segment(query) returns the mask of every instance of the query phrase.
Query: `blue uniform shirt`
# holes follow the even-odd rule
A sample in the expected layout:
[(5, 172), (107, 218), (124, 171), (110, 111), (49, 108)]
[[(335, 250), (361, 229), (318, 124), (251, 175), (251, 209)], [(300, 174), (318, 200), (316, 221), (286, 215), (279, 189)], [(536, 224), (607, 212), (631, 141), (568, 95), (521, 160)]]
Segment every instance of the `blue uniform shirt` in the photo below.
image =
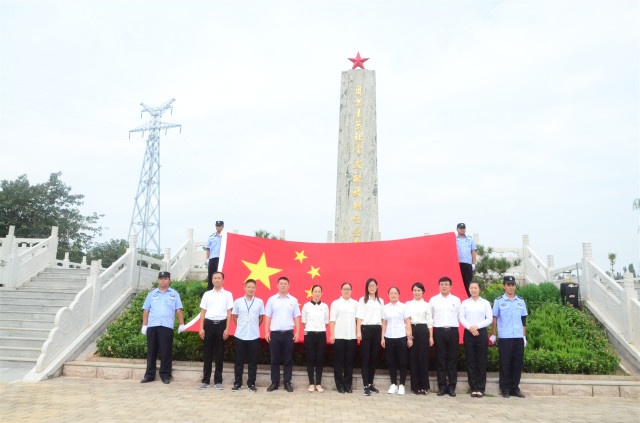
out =
[(457, 249), (459, 259), (459, 263), (463, 263), (472, 264), (472, 257), (471, 252), (477, 250), (477, 248), (473, 240), (473, 237), (465, 235), (463, 238), (458, 235), (456, 235)]
[(142, 308), (145, 310), (149, 310), (148, 327), (154, 327), (161, 326), (173, 329), (175, 320), (175, 313), (177, 309), (183, 309), (179, 293), (175, 290), (169, 287), (163, 294), (159, 288), (154, 289), (148, 293)]
[(509, 300), (506, 294), (504, 294), (496, 299), (493, 306), (493, 316), (497, 318), (498, 334), (499, 338), (523, 338), (523, 327), (521, 317), (528, 315), (525, 302), (521, 297), (515, 296), (513, 300)]
[(222, 240), (222, 234), (218, 236), (216, 232), (210, 236), (206, 245), (206, 249), (210, 249), (209, 259), (216, 258), (220, 257), (220, 252)]

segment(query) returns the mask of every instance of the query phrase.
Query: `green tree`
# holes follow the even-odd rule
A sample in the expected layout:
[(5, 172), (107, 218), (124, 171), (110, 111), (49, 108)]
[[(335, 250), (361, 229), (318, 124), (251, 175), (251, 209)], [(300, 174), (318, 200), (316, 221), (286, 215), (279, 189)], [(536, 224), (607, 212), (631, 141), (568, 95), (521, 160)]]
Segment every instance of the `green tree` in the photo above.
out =
[(87, 264), (94, 260), (102, 260), (102, 267), (107, 268), (114, 262), (124, 255), (129, 245), (127, 241), (123, 239), (112, 239), (109, 241), (100, 243), (91, 248), (87, 253)]
[(265, 230), (261, 229), (255, 231), (255, 237), (261, 238), (274, 239), (280, 239), (280, 238), (273, 234)]
[(633, 265), (633, 263), (630, 263), (628, 267), (628, 271), (632, 273), (634, 278), (636, 277), (636, 273), (635, 269)]
[(608, 256), (608, 258), (610, 266), (610, 276), (613, 278), (615, 276), (615, 272), (614, 267), (616, 260), (617, 257), (615, 253), (609, 253)]
[(15, 225), (15, 237), (32, 238), (46, 238), (50, 236), (52, 226), (58, 226), (58, 257), (62, 258), (65, 252), (69, 251), (71, 260), (76, 261), (81, 260), (82, 254), (90, 245), (93, 237), (101, 234), (102, 228), (96, 224), (102, 215), (95, 214), (84, 216), (78, 208), (84, 204), (84, 195), (78, 194), (71, 194), (71, 187), (64, 184), (60, 178), (61, 172), (51, 174), (47, 182), (31, 185), (26, 174), (19, 176), (15, 181), (4, 180), (0, 181), (0, 233), (7, 233), (10, 225)]
[(475, 271), (476, 279), (483, 281), (485, 286), (491, 283), (491, 281), (500, 280), (511, 267), (517, 266), (521, 263), (521, 259), (509, 259), (502, 257), (495, 257), (493, 247), (488, 247), (481, 245), (477, 245), (477, 256), (476, 267)]

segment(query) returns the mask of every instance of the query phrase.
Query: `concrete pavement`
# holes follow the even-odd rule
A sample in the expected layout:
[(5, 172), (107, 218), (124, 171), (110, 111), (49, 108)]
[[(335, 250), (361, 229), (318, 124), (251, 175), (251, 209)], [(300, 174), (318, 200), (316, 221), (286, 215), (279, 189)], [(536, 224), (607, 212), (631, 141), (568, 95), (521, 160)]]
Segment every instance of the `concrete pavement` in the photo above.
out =
[(301, 389), (288, 393), (282, 389), (268, 394), (263, 386), (257, 393), (252, 393), (245, 388), (238, 392), (232, 392), (230, 383), (221, 391), (212, 388), (201, 391), (192, 382), (174, 382), (167, 386), (158, 381), (143, 385), (135, 380), (108, 380), (61, 377), (38, 383), (24, 383), (0, 384), (0, 419), (4, 422), (181, 422), (258, 422), (262, 423), (293, 422), (333, 423), (340, 422), (447, 422), (456, 421), (493, 422), (640, 422), (640, 400), (631, 398), (565, 397), (538, 396), (522, 399), (514, 398), (488, 397), (476, 399), (460, 394), (456, 398), (440, 397), (430, 393), (427, 397), (410, 395), (401, 396), (382, 393), (365, 398), (360, 391), (349, 395), (330, 391), (310, 393)]

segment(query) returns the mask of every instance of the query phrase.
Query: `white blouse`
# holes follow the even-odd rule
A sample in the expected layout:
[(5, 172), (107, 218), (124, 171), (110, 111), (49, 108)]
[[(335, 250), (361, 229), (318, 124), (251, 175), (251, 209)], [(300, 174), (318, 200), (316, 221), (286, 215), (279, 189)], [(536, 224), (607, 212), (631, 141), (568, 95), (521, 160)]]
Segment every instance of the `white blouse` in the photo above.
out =
[(364, 298), (366, 297), (362, 297), (359, 301), (356, 313), (356, 318), (362, 320), (361, 325), (381, 325), (382, 313), (382, 308), (384, 304), (383, 300), (376, 301), (374, 297), (370, 297), (365, 305)]
[(431, 313), (431, 307), (428, 302), (422, 299), (418, 300), (413, 300), (409, 301), (405, 304), (408, 308), (411, 319), (411, 324), (427, 324), (429, 328), (433, 328), (433, 321)]
[(487, 327), (492, 324), (493, 320), (492, 308), (489, 302), (482, 298), (478, 298), (477, 302), (471, 298), (469, 298), (462, 302), (460, 307), (459, 318), (461, 324), (468, 330), (471, 326), (475, 326), (479, 329)]
[(329, 308), (325, 303), (319, 302), (319, 304), (315, 304), (312, 302), (308, 302), (302, 307), (301, 318), (304, 325), (305, 323), (305, 332), (309, 331), (316, 332), (326, 332), (326, 326), (329, 322)]
[(410, 317), (409, 311), (405, 304), (398, 301), (397, 304), (389, 303), (383, 307), (382, 317), (386, 322), (386, 328), (383, 336), (387, 338), (401, 338), (407, 336), (405, 320)]
[(341, 297), (331, 304), (330, 315), (330, 321), (335, 322), (334, 331), (335, 339), (356, 340), (356, 310), (358, 305), (357, 301), (351, 298), (347, 300)]

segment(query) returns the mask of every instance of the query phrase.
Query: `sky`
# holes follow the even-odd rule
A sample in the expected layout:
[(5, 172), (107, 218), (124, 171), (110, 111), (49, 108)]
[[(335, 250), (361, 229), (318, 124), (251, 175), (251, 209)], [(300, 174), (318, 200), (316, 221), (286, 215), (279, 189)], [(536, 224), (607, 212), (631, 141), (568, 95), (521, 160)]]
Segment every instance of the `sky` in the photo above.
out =
[(188, 227), (194, 229), (195, 240), (206, 241), (217, 220), (225, 220), (225, 229), (249, 235), (262, 228), (276, 234), (283, 228), (289, 241), (326, 242), (328, 230), (334, 230), (341, 72), (350, 70), (356, 52), (369, 59), (364, 66), (376, 71), (379, 204), (380, 231), (384, 240), (455, 231), (457, 222), (466, 222), (468, 234), (479, 234), (481, 244), (496, 247), (522, 247), (522, 235), (529, 234), (531, 247), (542, 260), (552, 254), (558, 267), (581, 261), (583, 243), (591, 242), (595, 261), (606, 270), (608, 253), (617, 253), (616, 271), (632, 262), (640, 269), (640, 211), (632, 209), (633, 200), (640, 197), (639, 1), (201, 1), (0, 1), (0, 180), (12, 180), (25, 173), (33, 184), (46, 181), (50, 173), (62, 171), (62, 180), (85, 198), (82, 212), (105, 214), (100, 223), (106, 227), (98, 241), (127, 237), (145, 148), (145, 138), (127, 132), (149, 120), (140, 118), (141, 102), (155, 107), (174, 97), (173, 112), (162, 120), (183, 125), (161, 136), (161, 244), (175, 250), (185, 241)]

